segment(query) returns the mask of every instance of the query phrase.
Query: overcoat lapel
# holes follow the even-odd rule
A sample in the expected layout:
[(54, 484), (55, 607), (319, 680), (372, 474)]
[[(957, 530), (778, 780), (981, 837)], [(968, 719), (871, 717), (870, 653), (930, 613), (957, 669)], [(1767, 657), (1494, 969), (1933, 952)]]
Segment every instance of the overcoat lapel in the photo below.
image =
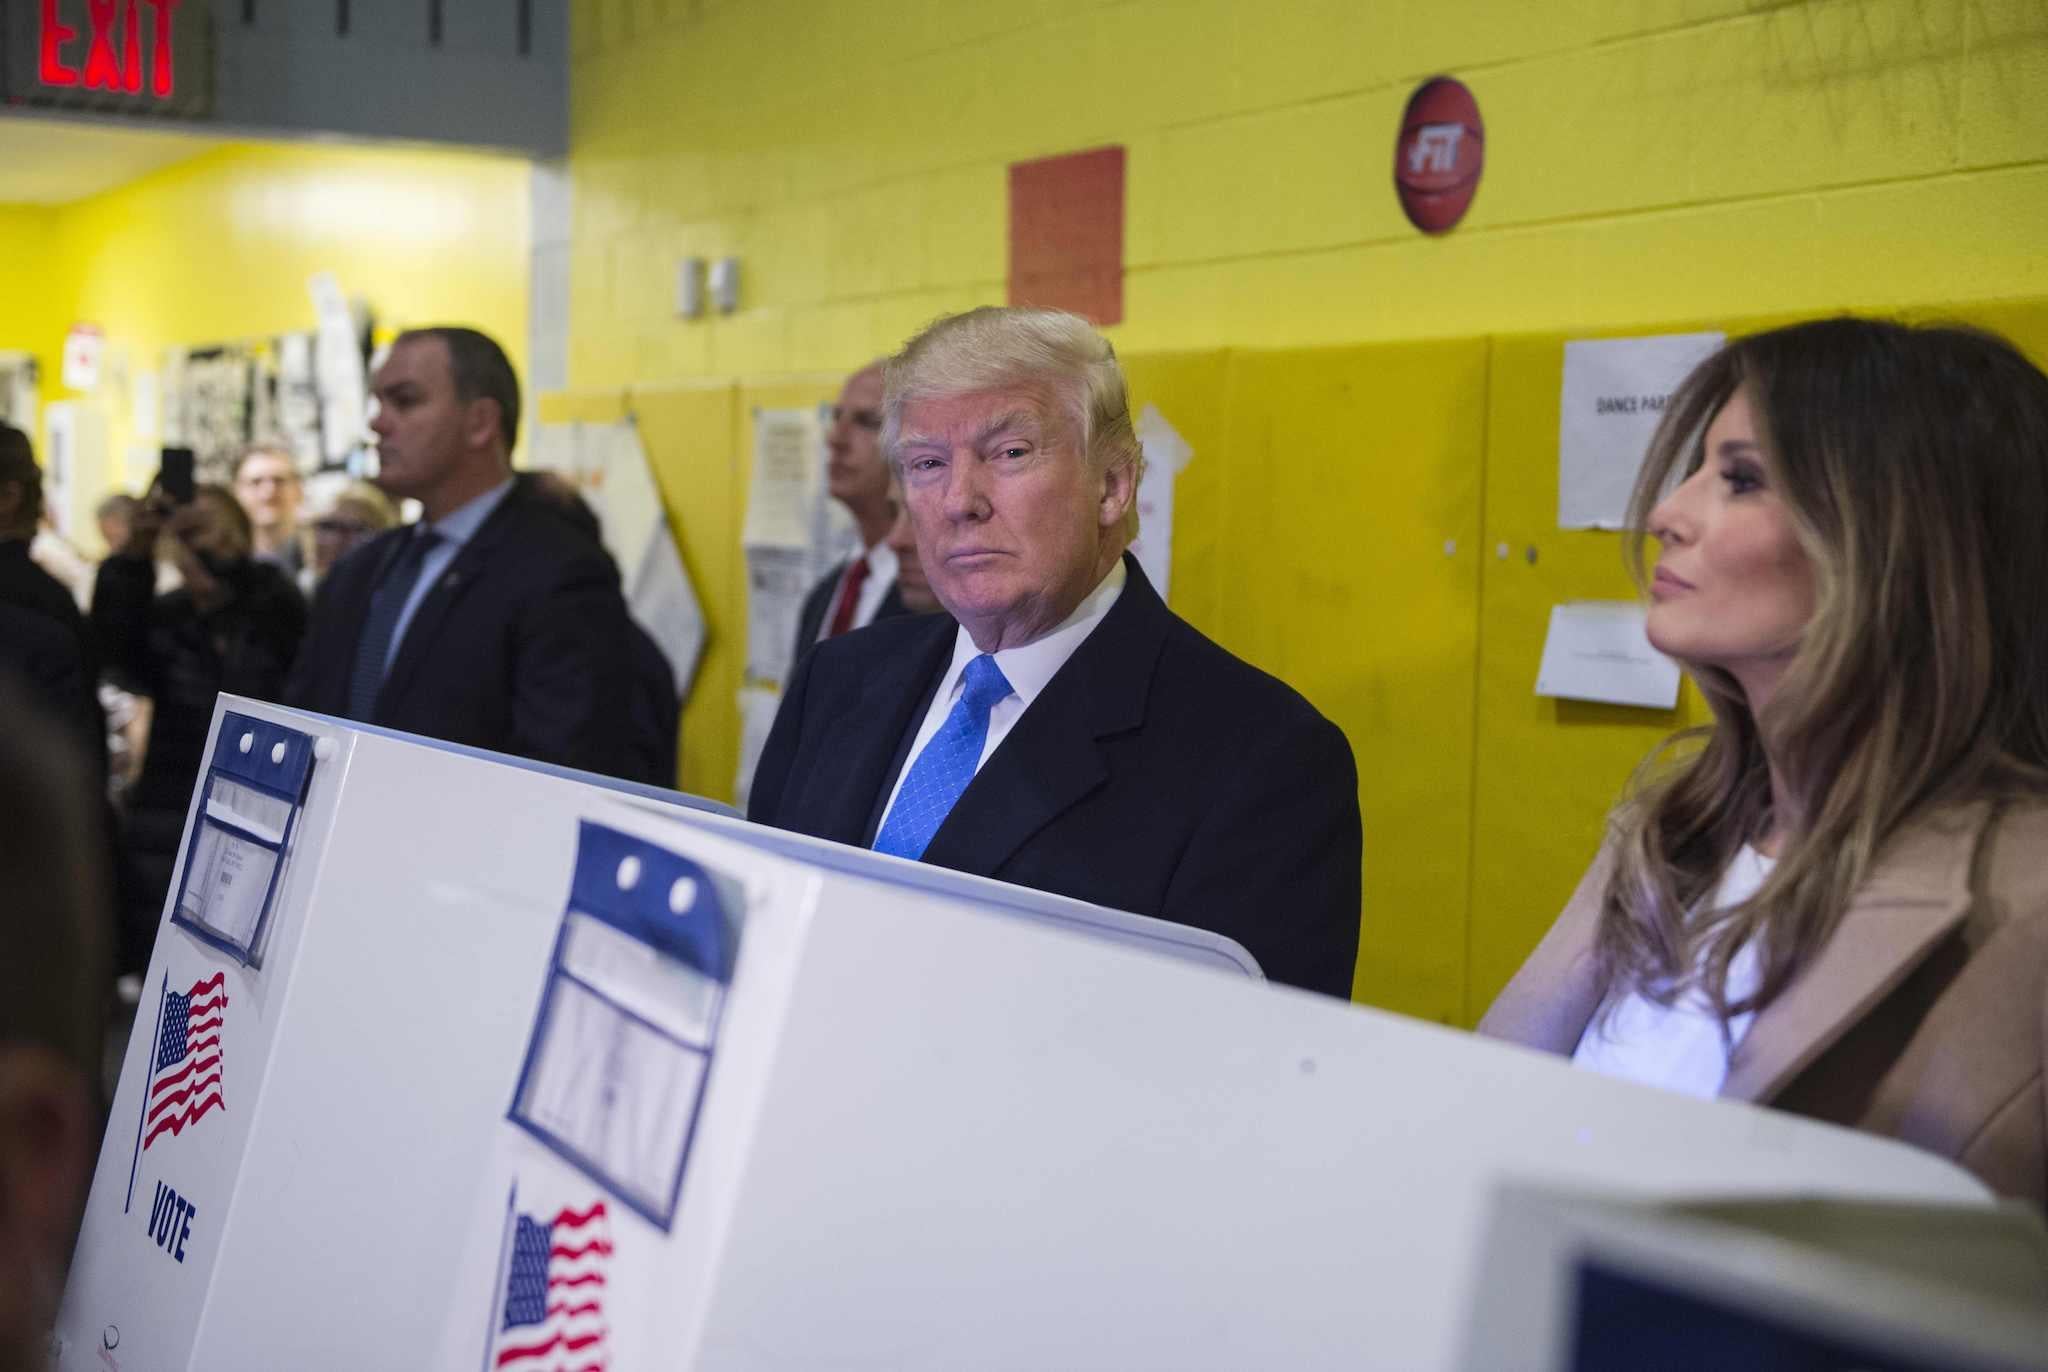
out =
[(937, 678), (949, 664), (956, 631), (952, 621), (935, 615), (929, 631), (914, 650), (876, 661), (859, 674), (859, 687), (822, 706), (816, 723), (806, 725), (832, 744), (816, 764), (794, 779), (798, 790), (789, 809), (793, 828), (857, 846), (864, 844), (866, 824), (882, 789), (893, 779), (888, 770), (904, 737), (922, 713)]
[(1110, 775), (1098, 741), (1140, 726), (1171, 615), (1133, 558), (1125, 555), (1126, 584), (1108, 614), (1055, 675), (970, 783), (922, 856), (926, 862), (976, 874), (992, 875), (1041, 829), (1100, 787)]
[(426, 593), (414, 613), (379, 692), (377, 714), (384, 718), (391, 702), (399, 700), (433, 650), (449, 612), (478, 581), (494, 546), (506, 535), (511, 510), (522, 496), (516, 487), (501, 500), (474, 535), (468, 539)]
[(1962, 921), (1970, 909), (1972, 865), (1991, 807), (1981, 802), (1939, 819), (1913, 826), (1882, 856), (1817, 958), (1754, 1021), (1732, 1057), (1722, 1097), (1767, 1103), (1910, 974)]

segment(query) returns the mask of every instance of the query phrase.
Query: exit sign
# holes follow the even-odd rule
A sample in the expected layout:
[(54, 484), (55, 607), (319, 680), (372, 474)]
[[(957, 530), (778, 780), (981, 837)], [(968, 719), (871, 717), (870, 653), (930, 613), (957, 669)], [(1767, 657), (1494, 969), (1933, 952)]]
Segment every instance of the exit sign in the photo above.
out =
[(209, 0), (0, 0), (4, 13), (4, 63), (0, 63), (0, 88), (8, 105), (62, 110), (204, 118), (212, 112), (214, 80), (214, 47)]

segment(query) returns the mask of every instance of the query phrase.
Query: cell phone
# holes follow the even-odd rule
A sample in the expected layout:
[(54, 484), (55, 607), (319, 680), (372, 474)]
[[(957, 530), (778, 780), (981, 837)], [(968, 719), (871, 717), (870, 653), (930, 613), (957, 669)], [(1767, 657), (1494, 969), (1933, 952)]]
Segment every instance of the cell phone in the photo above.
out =
[(163, 447), (160, 454), (160, 469), (156, 485), (173, 504), (182, 505), (190, 503), (195, 495), (195, 453), (190, 447)]

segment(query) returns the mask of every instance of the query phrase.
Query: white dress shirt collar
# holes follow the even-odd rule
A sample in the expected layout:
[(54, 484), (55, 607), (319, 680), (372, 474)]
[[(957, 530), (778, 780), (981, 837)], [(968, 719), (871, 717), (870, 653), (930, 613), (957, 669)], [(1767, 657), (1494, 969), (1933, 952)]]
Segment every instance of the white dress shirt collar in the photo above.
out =
[(863, 550), (861, 555), (868, 564), (870, 581), (880, 581), (886, 584), (895, 580), (899, 564), (898, 555), (884, 542), (880, 542)]
[(461, 505), (438, 520), (424, 522), (425, 526), (447, 543), (458, 547), (466, 543), (510, 492), (514, 480), (508, 476), (505, 480)]
[[(1030, 643), (996, 652), (993, 657), (1023, 708), (1028, 708), (1065, 663), (1105, 617), (1125, 586), (1126, 572), (1120, 557), (1100, 583), (1057, 628)], [(964, 627), (957, 630), (955, 650), (946, 678), (941, 681), (939, 697), (950, 705), (968, 662), (981, 653)]]
[[(977, 772), (1013, 729), (1027, 709), (1090, 634), (1099, 627), (1125, 586), (1126, 572), (1120, 557), (1102, 581), (1058, 627), (1035, 641), (994, 654), (995, 661), (1012, 688), (1011, 694), (992, 704), (983, 746), (975, 765)], [(910, 772), (911, 762), (923, 752), (948, 716), (960, 692), (966, 665), (981, 653), (963, 627), (957, 631), (953, 658), (935, 693), (895, 779), (884, 814), (895, 806)]]
[(898, 555), (884, 543), (878, 543), (863, 552), (869, 570), (856, 602), (853, 627), (863, 627), (873, 622), (883, 601), (895, 584), (899, 563)]

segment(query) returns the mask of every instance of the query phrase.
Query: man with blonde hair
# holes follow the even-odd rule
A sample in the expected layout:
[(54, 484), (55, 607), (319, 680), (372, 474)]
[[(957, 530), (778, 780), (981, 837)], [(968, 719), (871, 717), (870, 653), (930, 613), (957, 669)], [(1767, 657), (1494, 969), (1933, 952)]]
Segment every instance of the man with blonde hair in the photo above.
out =
[(900, 618), (816, 647), (791, 679), (751, 788), (750, 819), (1218, 932), (1239, 941), (1274, 980), (1348, 997), (1358, 943), (1361, 837), (1355, 768), (1347, 739), (1294, 690), (1232, 656), (1171, 613), (1126, 550), (1136, 532), (1136, 494), (1144, 462), (1111, 346), (1080, 318), (1051, 310), (984, 308), (937, 321), (887, 364), (882, 445), (898, 469), (922, 569), (951, 617)]

